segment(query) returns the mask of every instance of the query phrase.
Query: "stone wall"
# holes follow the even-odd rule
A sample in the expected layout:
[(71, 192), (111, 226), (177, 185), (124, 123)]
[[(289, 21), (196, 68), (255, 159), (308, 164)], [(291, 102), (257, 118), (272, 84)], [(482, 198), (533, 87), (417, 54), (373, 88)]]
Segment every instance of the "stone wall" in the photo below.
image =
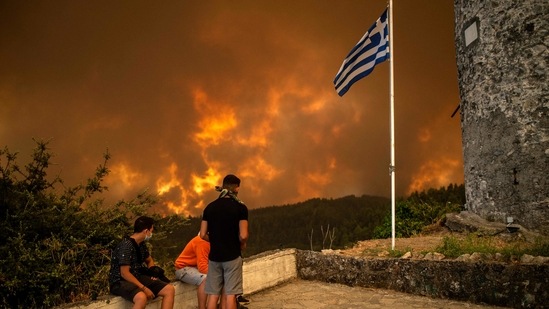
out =
[(455, 12), (455, 36), (460, 97), (464, 168), (467, 209), (490, 221), (506, 222), (507, 217), (512, 217), (514, 222), (533, 231), (549, 235), (549, 30), (549, 2), (545, 0), (504, 0), (500, 1), (454, 0)]
[[(244, 292), (248, 295), (277, 285), (297, 277), (302, 279), (344, 284), (354, 286), (389, 289), (412, 294), (518, 308), (549, 308), (549, 264), (545, 263), (532, 264), (524, 263), (511, 264), (446, 260), (439, 261), (406, 259), (360, 259), (333, 254), (326, 255), (319, 252), (289, 249), (266, 252), (244, 260)], [(95, 301), (77, 303), (59, 307), (66, 309), (128, 309), (132, 307), (132, 303), (115, 296), (107, 296)], [(196, 308), (196, 287), (176, 281), (176, 308)], [(160, 308), (160, 299), (150, 301), (147, 307), (151, 309)]]
[(302, 279), (344, 284), (352, 286), (387, 289), (418, 295), (517, 308), (549, 308), (549, 264), (514, 264), (475, 262), (468, 262), (452, 260), (433, 261), (429, 260), (391, 259), (359, 259), (333, 254), (325, 255), (318, 252), (297, 250), (296, 255), (298, 275)]

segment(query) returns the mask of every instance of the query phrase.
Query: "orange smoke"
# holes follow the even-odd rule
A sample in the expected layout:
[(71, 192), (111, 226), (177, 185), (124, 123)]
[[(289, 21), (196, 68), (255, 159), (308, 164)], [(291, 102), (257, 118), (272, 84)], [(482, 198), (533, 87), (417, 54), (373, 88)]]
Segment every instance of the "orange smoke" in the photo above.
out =
[(299, 179), (297, 183), (299, 196), (296, 199), (296, 201), (300, 201), (305, 200), (312, 197), (323, 197), (323, 193), (326, 187), (330, 184), (333, 177), (334, 172), (336, 172), (337, 162), (336, 158), (332, 158), (328, 160), (326, 165), (323, 169), (323, 171), (310, 172), (302, 176), (299, 176), (298, 179)]
[(450, 158), (442, 158), (436, 161), (430, 160), (422, 164), (419, 169), (412, 178), (411, 183), (408, 188), (407, 193), (408, 195), (416, 191), (420, 191), (431, 188), (439, 188), (447, 185), (451, 183), (459, 183), (463, 182), (462, 175), (460, 172), (461, 166), (461, 162), (458, 160)]
[(160, 177), (156, 182), (157, 192), (160, 197), (172, 191), (177, 191), (173, 189), (179, 189), (180, 194), (179, 199), (180, 202), (178, 203), (172, 200), (163, 202), (167, 208), (177, 214), (182, 214), (188, 215), (188, 211), (185, 211), (186, 206), (186, 196), (184, 187), (181, 182), (177, 174), (178, 168), (177, 163), (172, 163), (168, 169), (168, 177)]
[(261, 195), (263, 191), (263, 182), (270, 181), (274, 179), (282, 173), (282, 170), (278, 169), (274, 166), (270, 164), (258, 155), (247, 159), (239, 168), (239, 175), (246, 179), (246, 191), (248, 191), (255, 195)]
[(207, 94), (199, 89), (194, 91), (194, 106), (198, 114), (201, 114), (201, 119), (198, 124), (199, 132), (194, 134), (194, 139), (202, 148), (206, 148), (212, 145), (217, 145), (230, 134), (227, 133), (237, 127), (237, 123), (234, 110), (230, 105), (226, 104), (215, 103), (208, 100)]
[(119, 163), (113, 165), (110, 169), (110, 175), (106, 179), (106, 183), (109, 188), (109, 191), (113, 193), (118, 196), (123, 196), (127, 195), (129, 191), (133, 190), (137, 187), (143, 187), (147, 184), (147, 179), (144, 174), (134, 170), (126, 163)]
[(201, 176), (193, 174), (192, 176), (193, 186), (194, 192), (200, 195), (206, 190), (210, 190), (216, 186), (220, 184), (221, 174), (212, 167), (207, 170), (205, 175)]

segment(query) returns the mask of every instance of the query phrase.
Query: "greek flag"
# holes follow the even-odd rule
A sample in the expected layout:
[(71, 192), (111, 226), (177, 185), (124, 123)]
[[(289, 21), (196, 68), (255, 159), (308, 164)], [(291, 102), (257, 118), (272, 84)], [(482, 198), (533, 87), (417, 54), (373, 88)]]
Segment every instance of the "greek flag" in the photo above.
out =
[(388, 35), (389, 33), (387, 19), (387, 8), (379, 19), (370, 28), (346, 57), (337, 74), (334, 80), (335, 88), (339, 96), (343, 96), (355, 82), (368, 75), (372, 72), (376, 64), (380, 63), (389, 58), (389, 42)]

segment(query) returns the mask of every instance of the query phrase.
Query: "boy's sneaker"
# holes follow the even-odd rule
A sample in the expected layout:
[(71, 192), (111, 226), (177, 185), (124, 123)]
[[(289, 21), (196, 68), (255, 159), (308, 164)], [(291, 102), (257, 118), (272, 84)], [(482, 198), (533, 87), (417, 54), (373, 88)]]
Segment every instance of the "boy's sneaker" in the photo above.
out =
[(250, 302), (250, 300), (245, 298), (241, 295), (240, 295), (237, 297), (237, 301), (241, 304), (249, 304)]

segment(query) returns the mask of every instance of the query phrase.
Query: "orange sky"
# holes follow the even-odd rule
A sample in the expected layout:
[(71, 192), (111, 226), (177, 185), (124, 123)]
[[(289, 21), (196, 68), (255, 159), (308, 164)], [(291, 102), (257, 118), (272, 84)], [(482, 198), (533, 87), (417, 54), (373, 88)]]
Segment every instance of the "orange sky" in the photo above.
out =
[[(51, 173), (59, 173), (69, 186), (92, 176), (106, 149), (111, 153), (108, 198), (129, 199), (144, 190), (160, 194), (162, 211), (196, 215), (218, 194), (213, 189), (226, 173), (236, 173), (242, 180), (240, 196), (250, 208), (293, 203), (316, 197), (335, 198), (352, 194), (390, 196), (389, 101), (389, 61), (378, 65), (372, 74), (358, 82), (342, 97), (337, 96), (332, 82), (345, 56), (385, 9), (386, 1), (247, 1), (240, 1), (49, 1), (4, 1), (0, 3), (0, 144), (20, 153), (19, 158), (26, 163), (34, 145), (32, 138), (48, 140), (55, 155)], [(394, 20), (396, 183), (397, 196), (412, 191), (464, 182), (459, 115), (450, 118), (459, 101), (454, 44), (453, 1), (447, 0), (395, 1)]]

